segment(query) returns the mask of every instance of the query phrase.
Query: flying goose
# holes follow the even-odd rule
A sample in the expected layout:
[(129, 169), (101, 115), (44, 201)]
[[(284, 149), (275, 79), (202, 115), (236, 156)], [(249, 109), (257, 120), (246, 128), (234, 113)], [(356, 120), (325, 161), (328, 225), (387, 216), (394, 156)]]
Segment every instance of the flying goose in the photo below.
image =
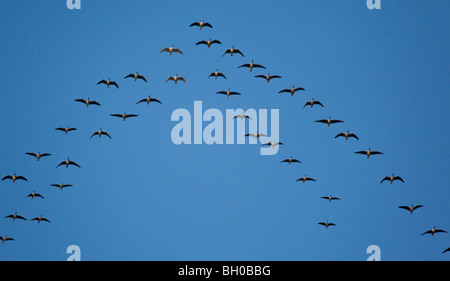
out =
[(42, 216), (41, 214), (39, 217), (34, 217), (36, 218), (31, 219), (31, 221), (38, 221), (39, 224), (41, 221), (45, 221), (46, 222), (51, 223), (49, 220), (43, 217)]
[(234, 116), (235, 117), (232, 119), (240, 118), (242, 121), (244, 118), (252, 120), (252, 118), (250, 116), (246, 115), (242, 112), (241, 114)]
[(172, 45), (171, 47), (167, 48), (163, 48), (160, 52), (160, 53), (165, 52), (169, 52), (170, 55), (172, 55), (172, 53), (177, 52), (175, 53), (179, 53), (183, 55), (184, 55), (182, 51), (180, 49), (172, 47), (174, 46)]
[(136, 79), (140, 79), (146, 82), (147, 84), (147, 82), (146, 78), (142, 75), (138, 75), (140, 74), (137, 72), (134, 74), (129, 74), (123, 78), (125, 79), (130, 78), (134, 78), (135, 83), (138, 80)]
[(146, 98), (142, 99), (135, 104), (138, 104), (144, 102), (148, 103), (147, 104), (147, 105), (151, 102), (157, 102), (161, 104), (161, 103), (158, 99), (154, 98), (151, 98), (150, 95)]
[(381, 154), (385, 154), (384, 153), (377, 151), (371, 151), (370, 147), (368, 151), (358, 151), (354, 153), (357, 154), (362, 154), (367, 156), (367, 158), (370, 158), (371, 155)]
[(65, 165), (67, 169), (70, 166), (68, 165), (78, 166), (76, 167), (81, 168), (76, 162), (72, 161), (71, 162), (69, 158), (66, 158), (68, 159), (61, 162), (56, 166), (58, 167), (64, 165)]
[(239, 54), (243, 57), (244, 57), (244, 54), (238, 49), (234, 48), (234, 44), (232, 47), (233, 48), (228, 49), (224, 52), (223, 56), (228, 53), (229, 53), (231, 57), (232, 57), (234, 53), (238, 53)]
[(61, 192), (64, 188), (68, 187), (70, 187), (74, 186), (70, 184), (66, 184), (60, 183), (62, 184), (51, 184), (51, 186), (60, 188), (61, 190)]
[(12, 238), (10, 238), (5, 235), (4, 237), (0, 236), (0, 239), (2, 242), (3, 243), (7, 241), (14, 241), (14, 239)]
[(165, 83), (170, 80), (175, 82), (176, 85), (177, 83), (178, 80), (183, 81), (186, 85), (187, 83), (187, 82), (184, 77), (180, 76), (179, 77), (177, 73), (175, 76), (170, 76), (166, 79)]
[(331, 117), (328, 118), (330, 119), (323, 119), (315, 121), (316, 122), (327, 124), (328, 128), (331, 124), (339, 123), (343, 123), (343, 121), (335, 119), (331, 119)]
[(313, 181), (315, 182), (316, 180), (312, 178), (308, 177), (305, 175), (306, 176), (297, 179), (296, 182), (301, 181), (303, 181), (304, 184), (306, 181)]
[(346, 133), (344, 133), (342, 132), (335, 136), (335, 139), (339, 137), (345, 137), (345, 140), (348, 140), (349, 137), (352, 137), (358, 140), (360, 139), (353, 133), (349, 133), (349, 131), (348, 129)]
[(108, 136), (111, 140), (111, 136), (107, 133), (109, 132), (103, 131), (102, 131), (101, 127), (100, 130), (99, 130), (95, 132), (91, 135), (90, 140), (93, 136), (98, 135), (100, 139), (101, 135), (105, 135)]
[(6, 216), (5, 218), (12, 218), (14, 222), (16, 218), (17, 219), (20, 219), (26, 221), (28, 220), (23, 217), (19, 215), (18, 216), (16, 211), (15, 214)]
[(7, 175), (1, 179), (3, 180), (2, 181), (7, 179), (11, 179), (15, 184), (16, 180), (22, 180), (27, 181), (27, 179), (25, 177), (21, 176), (16, 176), (16, 173), (14, 173), (13, 176), (9, 175)]
[(329, 196), (324, 196), (320, 198), (325, 199), (329, 201), (330, 202), (333, 200), (340, 200), (340, 198), (336, 197), (332, 197), (331, 195)]
[(289, 163), (289, 165), (292, 163), (302, 163), (302, 162), (296, 159), (293, 159), (292, 156), (290, 158), (282, 160), (280, 163)]
[(394, 182), (392, 181), (399, 180), (404, 183), (404, 180), (399, 176), (394, 176), (394, 174), (390, 175), (392, 176), (388, 176), (384, 177), (380, 183), (380, 184), (384, 182), (385, 180), (390, 181), (391, 184)]
[(111, 86), (109, 85), (113, 85), (117, 87), (118, 88), (119, 88), (118, 84), (114, 81), (111, 81), (109, 77), (108, 80), (102, 80), (97, 83), (97, 85), (102, 84), (106, 84), (108, 89)]
[(270, 147), (275, 148), (275, 146), (279, 145), (283, 145), (283, 143), (281, 142), (266, 142), (268, 143), (264, 143), (263, 146), (272, 146)]
[(303, 110), (308, 104), (312, 109), (315, 104), (322, 106), (323, 107), (324, 107), (322, 103), (319, 101), (315, 101), (314, 98), (310, 101), (305, 103), (303, 107)]
[(213, 28), (211, 24), (207, 22), (204, 22), (204, 20), (201, 20), (201, 22), (195, 22), (191, 24), (190, 25), (189, 27), (195, 26), (199, 26), (200, 30), (204, 27), (208, 27)]
[(40, 158), (48, 156), (51, 156), (51, 154), (47, 153), (42, 153), (42, 155), (39, 151), (38, 154), (36, 154), (32, 152), (28, 152), (25, 154), (32, 156), (36, 158), (38, 162), (40, 159)]
[(43, 199), (45, 199), (41, 194), (37, 193), (34, 191), (33, 192), (33, 193), (28, 194), (25, 198), (31, 197), (31, 199), (34, 199), (34, 197), (39, 197)]
[(284, 89), (278, 92), (280, 93), (284, 93), (284, 92), (292, 94), (291, 95), (292, 97), (295, 93), (296, 92), (300, 90), (303, 90), (304, 92), (305, 89), (301, 87), (299, 87), (295, 88), (294, 85), (293, 85), (291, 89)]
[(422, 205), (415, 205), (417, 206), (412, 205), (410, 206), (399, 206), (398, 208), (404, 209), (409, 211), (412, 214), (414, 210), (420, 208), (424, 206)]
[(218, 72), (218, 69), (216, 69), (216, 71), (211, 73), (208, 78), (208, 79), (213, 76), (214, 76), (215, 79), (219, 78), (217, 77), (222, 77), (226, 79), (227, 79), (225, 75), (222, 73)]
[(124, 123), (126, 119), (130, 117), (136, 117), (139, 115), (133, 114), (126, 114), (126, 112), (123, 113), (125, 114), (110, 114), (110, 116), (123, 118)]
[(269, 83), (271, 79), (278, 78), (282, 78), (281, 76), (275, 75), (270, 75), (270, 73), (266, 74), (268, 75), (257, 75), (254, 77), (262, 78), (266, 79), (267, 83)]
[(227, 96), (227, 100), (231, 95), (241, 95), (240, 93), (231, 91), (230, 90), (229, 88), (228, 91), (220, 91), (215, 94), (222, 94)]
[(86, 107), (90, 107), (88, 106), (92, 104), (94, 105), (101, 106), (100, 103), (99, 103), (96, 101), (90, 101), (89, 97), (87, 100), (83, 99), (77, 99), (74, 101), (82, 103), (86, 105)]
[(431, 234), (433, 237), (435, 233), (447, 233), (447, 231), (441, 229), (437, 229), (436, 230), (435, 225), (432, 229), (425, 232), (420, 235)]
[(73, 131), (78, 129), (76, 128), (70, 128), (68, 125), (66, 128), (58, 127), (60, 128), (55, 128), (55, 130), (57, 130), (65, 132), (65, 134), (66, 136), (68, 132)]
[(328, 226), (335, 226), (335, 224), (334, 223), (330, 223), (327, 221), (326, 223), (322, 222), (320, 222), (317, 224), (325, 226), (327, 230)]
[(237, 68), (246, 67), (248, 67), (250, 71), (251, 73), (253, 69), (254, 68), (261, 68), (265, 69), (267, 68), (259, 64), (254, 64), (253, 61), (253, 59), (250, 64), (243, 64)]
[(196, 43), (196, 45), (204, 44), (208, 46), (209, 49), (211, 45), (217, 43), (217, 44), (221, 44), (221, 42), (217, 40), (213, 40), (209, 39), (208, 41), (203, 40)]
[(267, 137), (267, 135), (262, 133), (260, 135), (259, 133), (253, 134), (254, 133), (250, 133), (245, 135), (246, 136), (254, 137), (256, 139), (260, 137)]

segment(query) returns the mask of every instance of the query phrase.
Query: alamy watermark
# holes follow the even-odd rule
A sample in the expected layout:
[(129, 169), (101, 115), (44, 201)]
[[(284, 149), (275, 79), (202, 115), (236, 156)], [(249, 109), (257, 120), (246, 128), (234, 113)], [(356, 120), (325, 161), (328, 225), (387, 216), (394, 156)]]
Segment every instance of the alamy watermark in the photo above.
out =
[(81, 261), (81, 250), (79, 246), (75, 245), (69, 245), (71, 246), (67, 247), (66, 252), (67, 254), (71, 254), (70, 255), (67, 260), (68, 261)]
[(81, 0), (67, 0), (67, 8), (71, 10), (76, 9), (78, 10), (81, 9)]
[(368, 257), (367, 261), (381, 261), (381, 250), (379, 246), (377, 245), (371, 245), (367, 248), (366, 253), (368, 254), (372, 254)]
[(377, 10), (381, 9), (381, 0), (367, 0), (367, 8), (371, 10), (377, 9)]

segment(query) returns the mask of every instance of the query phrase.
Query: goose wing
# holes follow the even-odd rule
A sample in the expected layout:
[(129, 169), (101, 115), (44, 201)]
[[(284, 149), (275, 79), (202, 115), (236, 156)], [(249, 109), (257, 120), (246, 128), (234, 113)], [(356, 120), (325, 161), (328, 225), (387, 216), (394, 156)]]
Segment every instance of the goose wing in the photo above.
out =
[(348, 137), (352, 137), (358, 140), (359, 140), (359, 139), (356, 134), (352, 133), (348, 135), (350, 136)]
[(73, 161), (69, 161), (69, 165), (73, 165), (78, 167), (81, 168), (77, 163)]
[(22, 180), (26, 181), (28, 180), (24, 177), (22, 176), (18, 176), (17, 175), (16, 180)]
[(102, 80), (98, 82), (97, 85), (102, 84), (107, 84), (107, 81), (106, 80)]
[(187, 82), (184, 77), (181, 76), (177, 78), (182, 81), (186, 84), (187, 84)]
[(134, 74), (128, 74), (128, 75), (124, 77), (124, 79), (129, 78), (133, 78), (134, 76)]
[(107, 136), (111, 139), (112, 139), (108, 132), (104, 131), (103, 130), (103, 134)]
[(4, 177), (3, 176), (2, 181), (6, 179), (12, 179), (12, 176), (10, 175), (8, 175)]
[(40, 194), (36, 193), (35, 196), (35, 197), (39, 197), (43, 199), (46, 199)]
[(424, 207), (422, 206), (424, 205), (416, 205), (418, 206), (414, 206), (413, 209), (414, 210), (420, 208)]
[(119, 90), (119, 88), (118, 84), (114, 81), (111, 81), (110, 84), (116, 86), (116, 88), (118, 88)]
[(25, 154), (36, 157), (38, 156), (36, 154), (31, 152), (28, 152)]
[(183, 55), (185, 54), (180, 50), (181, 49), (175, 48), (174, 47), (173, 52), (177, 52)]
[(196, 26), (200, 26), (200, 23), (199, 22), (195, 22), (191, 24), (190, 23), (189, 27)]
[(319, 101), (314, 101), (313, 104), (316, 104), (321, 106), (324, 107), (322, 103)]
[(232, 50), (228, 49), (224, 52), (223, 56), (226, 54), (232, 52), (230, 51)]
[(124, 116), (126, 117), (124, 118), (134, 117), (138, 117), (138, 115), (134, 114), (128, 114)]
[(123, 115), (121, 114), (110, 114), (110, 116), (123, 118)]
[(394, 180), (399, 180), (404, 183), (404, 181), (400, 176), (396, 176), (395, 175)]
[(161, 101), (157, 100), (159, 99), (154, 98), (150, 98), (151, 103), (153, 100), (153, 102), (157, 102), (161, 104), (162, 104)]
[(147, 98), (144, 98), (142, 99), (135, 104), (138, 104), (144, 102), (148, 101), (147, 100)]
[(324, 123), (328, 123), (328, 120), (324, 119), (319, 120), (315, 121), (315, 122)]
[(82, 99), (77, 99), (74, 101), (84, 103), (85, 105), (86, 101), (87, 100)]
[(268, 77), (270, 78), (269, 79), (279, 78), (283, 78), (281, 76), (277, 75), (272, 75)]
[(341, 132), (340, 134), (339, 132), (339, 134), (335, 136), (335, 138), (342, 137), (346, 136), (345, 135), (345, 134)]
[(295, 92), (301, 90), (305, 90), (305, 89), (301, 87), (298, 87), (294, 89)]
[(365, 154), (363, 155), (367, 154), (367, 151), (358, 151), (353, 153), (358, 154)]
[(207, 45), (209, 43), (207, 41), (203, 40), (200, 41), (195, 44), (198, 45), (203, 44)]
[(242, 65), (237, 68), (246, 67), (250, 67), (250, 64), (242, 64)]
[(380, 183), (381, 184), (382, 183), (386, 180), (390, 180), (390, 177), (386, 176), (387, 177), (384, 177)]
[(218, 40), (214, 40), (210, 43), (212, 44), (217, 43), (217, 44), (221, 44), (222, 43)]
[(334, 120), (330, 120), (331, 125), (332, 124), (337, 123), (343, 123), (343, 121), (335, 119)]
[(147, 84), (147, 79), (142, 75), (138, 75), (138, 77), (137, 78), (142, 80), (146, 82)]
[(169, 52), (170, 51), (169, 48), (163, 48), (159, 53), (165, 52)]
[(253, 64), (253, 68), (261, 68), (265, 69), (267, 68), (262, 65), (258, 64)]
[(205, 22), (204, 21), (203, 26), (207, 26), (208, 27), (213, 28), (211, 24), (207, 22)]
[(378, 154), (384, 154), (384, 153), (377, 151), (371, 151), (371, 154), (375, 155)]
[(46, 222), (51, 223), (51, 221), (45, 218), (41, 218), (41, 221), (45, 221)]
[(90, 139), (96, 135), (97, 135), (100, 133), (97, 131), (95, 132), (91, 135)]
[(230, 95), (242, 95), (238, 92), (230, 92)]
[(284, 89), (278, 92), (281, 93), (285, 93), (283, 92), (289, 93), (292, 91), (289, 89)]
[(244, 54), (238, 49), (234, 49), (234, 52), (240, 54), (243, 58), (244, 56)]
[(226, 79), (227, 79), (226, 76), (222, 73), (218, 73), (218, 76), (220, 76)]

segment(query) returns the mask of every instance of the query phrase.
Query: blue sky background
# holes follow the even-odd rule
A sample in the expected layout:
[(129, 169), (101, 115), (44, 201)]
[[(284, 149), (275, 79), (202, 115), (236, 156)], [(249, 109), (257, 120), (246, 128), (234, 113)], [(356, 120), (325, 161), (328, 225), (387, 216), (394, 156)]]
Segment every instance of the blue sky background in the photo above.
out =
[[(450, 231), (448, 200), (450, 196), (448, 172), (448, 121), (450, 59), (449, 50), (450, 3), (446, 1), (382, 1), (382, 10), (368, 10), (364, 1), (163, 1), (82, 1), (82, 10), (67, 10), (65, 1), (28, 1), (0, 1), (0, 35), (1, 147), (0, 175), (21, 173), (29, 182), (0, 181), (0, 235), (13, 237), (16, 241), (0, 245), (0, 260), (66, 260), (66, 247), (74, 244), (80, 247), (82, 260), (367, 260), (367, 246), (374, 244), (380, 247), (382, 260), (449, 260), (450, 255), (441, 252), (450, 246), (450, 234), (419, 235), (434, 226)], [(169, 137), (176, 122), (170, 122), (171, 113), (178, 108), (187, 108), (193, 114), (194, 100), (201, 100), (204, 108), (233, 109), (237, 108), (280, 109), (280, 139), (284, 144), (276, 156), (260, 156), (259, 145), (174, 145)], [(41, 215), (51, 220), (51, 224), (7, 220), (2, 217), (17, 212), (29, 219)], [(236, 67), (253, 59), (268, 69), (252, 71)], [(330, 116), (345, 121), (329, 128), (313, 121)], [(108, 114), (125, 112), (141, 115), (124, 123)], [(369, 159), (353, 152), (370, 148), (386, 153)], [(167, 77), (177, 73), (184, 76), (189, 84), (163, 83)], [(394, 173), (403, 177), (406, 183), (379, 183), (382, 178)], [(336, 134), (348, 130), (356, 133), (361, 140), (333, 139)], [(294, 84), (307, 89), (292, 96), (277, 92)], [(268, 72), (284, 77), (267, 83), (252, 76)], [(88, 97), (101, 103), (101, 107), (85, 107), (73, 100)], [(149, 83), (122, 79), (126, 75), (137, 71), (146, 76)], [(118, 82), (120, 89), (97, 86), (97, 81), (109, 78)], [(202, 20), (212, 23), (214, 29), (189, 28), (190, 23)], [(38, 162), (24, 152), (49, 152), (53, 155)], [(149, 94), (161, 100), (162, 104), (134, 104)], [(54, 168), (68, 157), (83, 168)], [(109, 132), (113, 138), (88, 138), (99, 127)], [(221, 40), (223, 45), (195, 46), (196, 42), (210, 38)], [(246, 57), (221, 55), (233, 45), (241, 50)], [(326, 106), (302, 109), (304, 103), (314, 97)], [(208, 75), (217, 68), (227, 76), (227, 80), (208, 79)], [(243, 94), (229, 98), (214, 93), (229, 88)], [(79, 128), (67, 136), (53, 129), (68, 125)], [(172, 44), (186, 55), (158, 53)], [(291, 155), (304, 163), (290, 166), (279, 163)], [(412, 215), (397, 206), (424, 204)], [(304, 174), (317, 179), (315, 183), (295, 183)], [(75, 185), (62, 191), (49, 185), (62, 182)], [(24, 199), (33, 190), (42, 194), (47, 199)], [(327, 230), (318, 225), (321, 220), (333, 222), (338, 225)], [(331, 195), (340, 197), (341, 201), (329, 203), (319, 197)]]

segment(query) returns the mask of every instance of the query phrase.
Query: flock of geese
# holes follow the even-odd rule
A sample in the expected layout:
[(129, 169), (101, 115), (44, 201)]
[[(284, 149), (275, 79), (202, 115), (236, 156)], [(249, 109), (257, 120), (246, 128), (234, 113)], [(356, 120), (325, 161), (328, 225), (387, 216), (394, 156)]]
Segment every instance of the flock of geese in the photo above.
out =
[[(248, 68), (251, 73), (255, 69), (266, 69), (266, 67), (251, 60), (251, 62), (238, 66), (238, 68)], [(305, 91), (305, 88), (293, 85), (292, 88), (287, 88), (279, 91), (278, 93), (288, 93), (292, 96), (299, 91)], [(343, 123), (343, 120), (333, 119), (330, 117), (327, 119), (321, 119), (314, 122), (325, 124), (329, 127), (334, 124)], [(19, 180), (23, 181), (27, 181), (26, 177), (14, 174), (12, 175), (5, 175), (1, 181), (10, 180), (14, 183)], [(218, 40), (209, 38), (208, 40), (203, 40), (199, 41), (194, 45), (205, 45), (209, 48), (215, 44), (223, 44)], [(357, 154), (365, 155), (368, 158), (373, 155), (380, 155), (384, 153), (374, 150), (369, 149), (353, 152)], [(56, 167), (64, 166), (67, 168), (70, 166), (81, 168), (79, 164), (67, 158), (59, 163)], [(171, 57), (173, 53), (185, 54), (178, 48), (172, 46), (164, 48), (158, 53), (163, 53), (167, 52)], [(118, 83), (109, 78), (98, 81), (97, 85), (104, 84), (108, 88), (114, 86), (119, 89)], [(336, 135), (335, 139), (341, 137), (347, 140), (350, 138), (359, 139), (355, 133), (351, 133), (347, 130)], [(235, 53), (245, 57), (242, 51), (233, 46), (229, 49), (226, 49), (222, 56), (223, 57), (228, 54), (232, 57)], [(132, 78), (134, 81), (141, 80), (147, 83), (147, 79), (142, 75), (137, 72), (126, 75), (124, 79)], [(268, 84), (273, 79), (279, 79), (283, 77), (276, 75), (271, 75), (269, 71), (268, 75), (259, 74), (253, 77), (265, 79)], [(169, 76), (164, 83), (172, 81), (176, 84), (181, 81), (187, 84), (187, 80), (183, 77), (177, 74), (174, 76)], [(380, 185), (387, 180), (391, 184), (395, 181), (405, 182), (400, 176), (393, 175), (382, 178)], [(81, 98), (74, 101), (84, 104), (88, 108), (90, 105), (101, 106), (99, 102), (88, 99), (86, 100)], [(110, 114), (110, 116), (120, 118), (125, 122), (127, 118), (138, 117), (136, 114), (129, 114), (123, 113)], [(193, 23), (188, 27), (199, 27), (200, 31), (203, 27), (214, 28), (211, 24), (202, 20), (203, 21)], [(42, 158), (51, 156), (51, 154), (38, 152), (37, 154), (32, 152), (27, 152), (26, 154), (33, 157), (38, 161)], [(447, 231), (435, 227), (422, 233), (421, 235), (431, 234), (432, 237), (437, 233), (447, 233)], [(412, 214), (416, 210), (423, 207), (422, 205), (413, 205), (409, 206), (399, 206), (398, 208), (406, 210)], [(98, 131), (93, 132), (90, 138), (97, 136), (100, 138), (103, 135), (111, 139), (110, 134), (100, 128)], [(138, 101), (136, 104), (144, 103), (149, 104), (152, 102), (162, 103), (157, 99), (149, 96)], [(238, 92), (229, 89), (226, 91), (220, 91), (215, 94), (227, 95), (227, 100), (230, 96), (237, 95), (242, 95)], [(217, 69), (215, 72), (211, 72), (208, 78), (214, 77), (214, 79), (222, 78), (227, 80), (227, 77)], [(24, 217), (16, 213), (5, 216), (5, 219), (20, 220), (26, 221), (28, 220)], [(70, 132), (77, 130), (77, 128), (67, 126), (54, 129), (62, 132), (66, 135)], [(312, 108), (316, 105), (324, 107), (322, 103), (313, 99), (305, 103), (303, 109), (308, 106)], [(297, 179), (296, 182), (314, 182), (317, 180), (306, 175)], [(295, 163), (303, 163), (297, 159), (291, 157), (280, 161), (289, 165)], [(46, 218), (41, 215), (33, 218), (29, 221), (45, 222), (50, 223), (52, 222)], [(37, 198), (46, 199), (42, 195), (33, 191), (24, 198)], [(244, 135), (257, 139), (261, 137), (267, 137), (267, 135), (256, 132)], [(321, 197), (329, 202), (341, 200), (341, 198), (330, 195)], [(317, 224), (324, 226), (327, 230), (329, 226), (336, 226), (334, 222), (322, 221)], [(71, 187), (73, 185), (60, 183), (62, 184), (51, 184), (51, 186), (56, 187), (62, 190), (67, 187)], [(283, 145), (283, 142), (268, 142), (261, 145), (274, 147), (278, 145)], [(251, 119), (251, 117), (242, 113), (235, 116), (234, 119), (239, 118), (240, 120)], [(14, 241), (14, 239), (6, 235), (0, 237), (0, 242)], [(447, 248), (443, 253), (449, 252), (450, 248)]]

